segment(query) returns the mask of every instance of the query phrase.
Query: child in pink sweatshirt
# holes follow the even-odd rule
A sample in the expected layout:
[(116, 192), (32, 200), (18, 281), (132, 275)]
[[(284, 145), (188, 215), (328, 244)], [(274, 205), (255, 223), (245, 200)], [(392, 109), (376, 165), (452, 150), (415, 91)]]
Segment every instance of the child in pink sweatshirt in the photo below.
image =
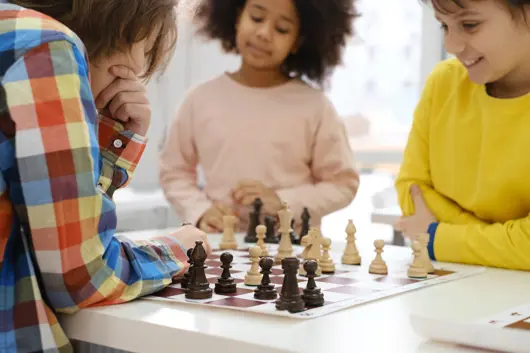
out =
[[(352, 34), (353, 20), (356, 16), (353, 0), (328, 1), (316, 0), (203, 0), (199, 8), (198, 19), (202, 25), (201, 31), (210, 38), (220, 40), (225, 50), (240, 55), (242, 64), (235, 73), (225, 73), (194, 88), (189, 92), (169, 130), (166, 143), (161, 153), (160, 180), (166, 196), (180, 217), (207, 232), (222, 232), (224, 215), (231, 214), (239, 217), (239, 230), (246, 229), (249, 211), (254, 200), (259, 197), (263, 203), (262, 214), (276, 216), (284, 201), (288, 203), (298, 227), (304, 207), (309, 210), (312, 227), (319, 227), (323, 216), (349, 205), (354, 198), (359, 186), (359, 178), (343, 122), (321, 89), (334, 68), (341, 62), (342, 51), (348, 36)], [(205, 182), (204, 189), (197, 187), (197, 165), (203, 170)]]

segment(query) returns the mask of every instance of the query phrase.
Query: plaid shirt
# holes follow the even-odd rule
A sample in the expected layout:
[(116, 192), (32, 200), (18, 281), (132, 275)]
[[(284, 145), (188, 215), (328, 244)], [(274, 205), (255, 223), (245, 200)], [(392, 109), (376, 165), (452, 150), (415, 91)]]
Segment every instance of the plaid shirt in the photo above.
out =
[(186, 255), (181, 243), (171, 237), (161, 237), (143, 243), (117, 238), (115, 234), (117, 219), (114, 204), (110, 196), (115, 189), (126, 186), (145, 147), (145, 139), (123, 129), (121, 124), (98, 116), (89, 84), (88, 67), (83, 45), (73, 33), (59, 23), (38, 13), (0, 1), (0, 352), (69, 352), (73, 349), (57, 320), (56, 313), (73, 313), (82, 308), (126, 302), (160, 289), (169, 284), (173, 276), (182, 274), (186, 269)]

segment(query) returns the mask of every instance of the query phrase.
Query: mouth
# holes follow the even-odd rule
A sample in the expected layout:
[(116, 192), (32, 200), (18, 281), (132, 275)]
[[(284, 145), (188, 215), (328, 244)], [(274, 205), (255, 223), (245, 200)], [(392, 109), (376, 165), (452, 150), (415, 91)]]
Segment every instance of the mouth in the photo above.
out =
[(268, 50), (262, 49), (260, 47), (253, 45), (250, 43), (248, 43), (247, 46), (248, 49), (255, 54), (256, 54), (260, 56), (266, 56), (270, 55), (270, 52)]
[(480, 58), (464, 60), (460, 60), (467, 69), (471, 68), (475, 66), (481, 62), (482, 62), (484, 58), (482, 57), (478, 57)]

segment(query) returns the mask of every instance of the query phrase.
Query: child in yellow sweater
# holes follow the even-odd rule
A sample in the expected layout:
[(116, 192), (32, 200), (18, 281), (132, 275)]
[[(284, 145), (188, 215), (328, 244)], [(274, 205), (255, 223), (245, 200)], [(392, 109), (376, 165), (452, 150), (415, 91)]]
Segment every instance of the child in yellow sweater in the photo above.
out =
[(530, 159), (527, 154), (530, 140), (530, 21), (529, 1), (497, 0), (429, 0), (434, 9), (436, 17), (445, 31), (445, 50), (456, 57), (438, 64), (428, 79), (415, 113), (413, 124), (396, 185), (403, 216), (395, 226), (407, 236), (428, 232), (431, 236), (428, 248), (431, 259), (446, 262), (456, 262), (530, 271)]

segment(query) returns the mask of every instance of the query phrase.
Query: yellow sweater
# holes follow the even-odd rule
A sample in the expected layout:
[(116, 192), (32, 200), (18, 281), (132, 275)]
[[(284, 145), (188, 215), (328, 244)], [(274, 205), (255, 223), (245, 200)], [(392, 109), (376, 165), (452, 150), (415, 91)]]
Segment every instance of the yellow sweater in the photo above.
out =
[(415, 111), (413, 124), (396, 184), (400, 205), (404, 215), (414, 214), (414, 206), (408, 190), (413, 183), (420, 185), (426, 202), (439, 223), (430, 228), (431, 240), (429, 251), (432, 258), (438, 261), (463, 263), (530, 271), (530, 94), (515, 99), (498, 99), (487, 95), (484, 86), (472, 83), (469, 79), (465, 68), (455, 59), (449, 59), (436, 66), (428, 80), (420, 101)]

